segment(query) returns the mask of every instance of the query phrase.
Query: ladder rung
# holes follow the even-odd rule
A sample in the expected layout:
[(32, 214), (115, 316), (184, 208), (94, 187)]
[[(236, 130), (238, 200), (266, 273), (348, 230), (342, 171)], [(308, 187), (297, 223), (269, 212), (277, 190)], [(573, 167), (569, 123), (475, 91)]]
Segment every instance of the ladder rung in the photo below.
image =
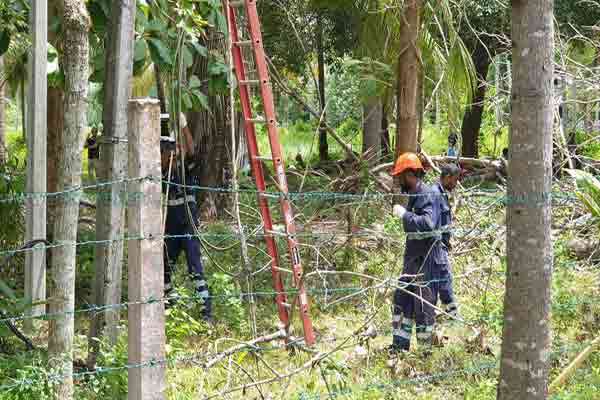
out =
[(260, 82), (260, 80), (241, 80), (240, 79), (239, 84), (244, 85), (255, 84), (259, 84)]
[(252, 40), (241, 40), (243, 41), (239, 41), (233, 42), (234, 45), (239, 46), (243, 46), (252, 45)]
[(276, 231), (272, 230), (267, 230), (266, 233), (271, 235), (283, 237), (288, 237), (289, 235), (285, 232)]
[(293, 308), (292, 307), (292, 305), (288, 303), (282, 302), (281, 304), (285, 307), (289, 309)]
[(280, 195), (270, 193), (260, 192), (257, 194), (262, 197), (268, 198), (279, 199), (280, 197)]
[(241, 7), (245, 5), (245, 1), (243, 0), (238, 0), (234, 1), (230, 1), (229, 4), (232, 7)]
[(263, 123), (263, 124), (267, 122), (265, 119), (261, 117), (256, 117), (258, 118), (253, 118), (245, 120), (248, 122), (257, 123)]
[(254, 159), (261, 161), (272, 161), (274, 160), (270, 157), (266, 156), (255, 156)]

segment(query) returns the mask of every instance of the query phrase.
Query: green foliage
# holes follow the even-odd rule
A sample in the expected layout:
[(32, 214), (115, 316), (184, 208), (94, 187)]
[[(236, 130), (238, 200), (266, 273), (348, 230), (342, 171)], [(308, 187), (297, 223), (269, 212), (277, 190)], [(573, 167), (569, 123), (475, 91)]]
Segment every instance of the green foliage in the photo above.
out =
[(578, 191), (576, 193), (579, 198), (583, 203), (595, 219), (600, 223), (600, 182), (598, 179), (588, 172), (577, 170), (568, 170), (568, 173), (576, 179)]
[(588, 133), (582, 130), (579, 130), (575, 132), (576, 143), (578, 143), (578, 153), (583, 156), (588, 157), (594, 159), (600, 159), (600, 141), (597, 137), (597, 133), (593, 132), (592, 133)]
[(20, 34), (27, 32), (28, 26), (27, 20), (28, 16), (28, 2), (21, 0), (3, 0), (0, 4), (0, 57), (7, 52), (11, 44), (11, 42), (18, 41)]
[(18, 159), (10, 157), (7, 163), (0, 166), (0, 198), (2, 202), (0, 208), (0, 218), (3, 222), (0, 228), (0, 247), (4, 249), (9, 249), (17, 247), (21, 245), (23, 240), (23, 227), (24, 223), (23, 206), (23, 199), (21, 195), (25, 190), (25, 178), (23, 164), (19, 165)]
[(216, 299), (214, 306), (217, 314), (226, 321), (231, 328), (239, 330), (246, 325), (244, 320), (245, 312), (242, 301), (236, 294), (240, 289), (236, 284), (233, 278), (229, 275), (221, 273), (213, 273), (209, 281), (211, 293)]
[(358, 81), (360, 93), (360, 98), (365, 99), (380, 97), (384, 97), (385, 93), (393, 89), (392, 83), (394, 78), (394, 72), (391, 65), (368, 57), (360, 59), (344, 59), (344, 67), (348, 70), (347, 74), (347, 78), (353, 81)]
[(261, 18), (264, 44), (266, 50), (276, 67), (304, 76), (311, 76), (311, 64), (316, 58), (318, 33), (317, 24), (322, 28), (323, 50), (326, 64), (330, 64), (337, 58), (352, 51), (357, 41), (359, 19), (356, 14), (354, 4), (343, 0), (335, 1), (311, 0), (295, 0), (284, 2), (258, 2), (259, 12)]
[(51, 387), (48, 378), (52, 372), (47, 368), (47, 360), (38, 353), (23, 353), (7, 357), (0, 354), (0, 381), (8, 385), (18, 384), (19, 385), (7, 391), (3, 391), (1, 395), (2, 400), (29, 400), (31, 399), (48, 400), (52, 399), (50, 392)]
[[(76, 386), (76, 393), (75, 398), (90, 399), (121, 399), (125, 398), (128, 390), (128, 370), (119, 368), (128, 364), (127, 337), (126, 333), (119, 336), (119, 337), (116, 345), (111, 345), (104, 341), (100, 342), (100, 352), (98, 360), (99, 369), (100, 373), (91, 375), (84, 380), (81, 384)], [(117, 370), (107, 371), (112, 368)]]

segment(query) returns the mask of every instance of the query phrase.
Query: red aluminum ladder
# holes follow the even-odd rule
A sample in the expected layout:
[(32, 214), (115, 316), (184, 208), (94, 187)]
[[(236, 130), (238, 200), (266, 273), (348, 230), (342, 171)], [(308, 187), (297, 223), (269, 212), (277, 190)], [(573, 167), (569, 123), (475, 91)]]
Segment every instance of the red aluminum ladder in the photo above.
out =
[[(315, 339), (309, 309), (308, 298), (303, 283), (303, 273), (293, 213), (288, 194), (288, 188), (275, 112), (273, 96), (263, 44), (259, 18), (256, 6), (256, 0), (240, 0), (238, 1), (224, 1), (227, 11), (231, 34), (233, 63), (238, 85), (244, 121), (245, 132), (252, 173), (258, 190), (258, 203), (264, 226), (264, 231), (268, 254), (271, 258), (271, 269), (279, 318), (289, 336), (289, 312), (293, 303), (288, 303), (281, 275), (278, 251), (274, 236), (272, 219), (269, 207), (263, 168), (261, 161), (267, 158), (260, 157), (257, 141), (255, 123), (266, 123), (272, 158), (267, 159), (273, 163), (276, 183), (281, 194), (279, 198), (285, 225), (285, 231), (293, 274), (293, 282), (298, 292), (298, 301), (306, 345), (314, 345)], [(264, 118), (253, 117), (249, 89), (252, 84), (259, 87), (264, 110)], [(243, 47), (252, 48), (258, 78), (249, 81), (242, 50)], [(240, 39), (236, 14), (236, 9), (242, 8), (246, 10), (247, 32), (251, 36), (247, 39)]]

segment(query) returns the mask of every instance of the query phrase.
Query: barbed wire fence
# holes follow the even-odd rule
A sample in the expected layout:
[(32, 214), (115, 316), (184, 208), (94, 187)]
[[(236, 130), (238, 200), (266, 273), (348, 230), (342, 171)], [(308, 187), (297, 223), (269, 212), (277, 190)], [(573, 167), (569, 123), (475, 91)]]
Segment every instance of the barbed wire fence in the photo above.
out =
[[(325, 306), (338, 304), (372, 292), (381, 293), (390, 289), (404, 288), (398, 282), (399, 274), (393, 272), (386, 277), (377, 276), (353, 271), (321, 269), (317, 261), (317, 268), (306, 273), (305, 279), (318, 278), (323, 288), (310, 288), (307, 293), (312, 297), (326, 299)], [(530, 201), (538, 204), (551, 199), (553, 206), (572, 210), (578, 198), (569, 191), (536, 194), (530, 198), (511, 198), (496, 190), (477, 189), (463, 190), (455, 195), (459, 199), (478, 200), (472, 208), (477, 212), (487, 212), (492, 207), (502, 208), (513, 202), (521, 203)], [(371, 391), (383, 391), (415, 384), (427, 384), (458, 376), (496, 373), (498, 363), (487, 361), (479, 364), (442, 373), (424, 375), (406, 379), (379, 381), (340, 390), (329, 391), (329, 398)], [(373, 230), (371, 225), (349, 227), (344, 231), (339, 229), (319, 231), (309, 224), (296, 235), (306, 240), (305, 246), (314, 249), (318, 257), (321, 253), (318, 247), (308, 242), (311, 238), (326, 243), (339, 239), (344, 245), (351, 239), (373, 239), (390, 244), (401, 244), (406, 236), (401, 232), (389, 232), (384, 229)], [(71, 376), (76, 379), (136, 369), (166, 367), (185, 363), (206, 368), (216, 365), (221, 360), (234, 353), (228, 350), (224, 352), (205, 352), (180, 355), (138, 363), (107, 367), (100, 366), (92, 371), (75, 372)], [(72, 243), (42, 243), (18, 249), (3, 249), (0, 253), (2, 267), (11, 257), (30, 251), (68, 246), (86, 247), (120, 241), (158, 240), (197, 237), (206, 242), (212, 239), (219, 240), (218, 246), (225, 241), (234, 241), (240, 237), (240, 232), (231, 231), (222, 233), (204, 232), (195, 235), (129, 236), (103, 241), (89, 240)], [(275, 200), (284, 195), (297, 202), (306, 201), (328, 202), (348, 206), (359, 204), (369, 207), (375, 204), (386, 207), (385, 201), (389, 200), (395, 195), (376, 193), (297, 192), (285, 193), (272, 192), (267, 194)], [(125, 310), (132, 306), (165, 302), (174, 299), (156, 296), (139, 301), (102, 305), (94, 305), (58, 313), (2, 315), (0, 323), (14, 323), (30, 319), (48, 320), (65, 314), (82, 315), (91, 315), (117, 309)], [(79, 199), (84, 191), (124, 183), (148, 181), (158, 183), (154, 177), (140, 177), (79, 187), (56, 193), (21, 193), (0, 198), (0, 203), (20, 203), (32, 198), (43, 197), (73, 196)], [(312, 368), (343, 347), (339, 344), (328, 350), (317, 352), (306, 364), (287, 373), (278, 373), (273, 378), (206, 396), (206, 399), (271, 383)], [(484, 227), (463, 228), (455, 226), (445, 230), (418, 234), (421, 238), (435, 236), (450, 230), (458, 238), (473, 239), (502, 231), (502, 226), (496, 222)], [(37, 380), (27, 378), (0, 385), (0, 392), (22, 389), (29, 386), (55, 382), (64, 379), (64, 375), (49, 373)], [(279, 346), (265, 347), (251, 341), (237, 347), (235, 351), (246, 351), (254, 353), (275, 352), (295, 347), (303, 348), (302, 339), (294, 338)], [(280, 292), (270, 291), (240, 292), (212, 296), (213, 302), (224, 302), (229, 299), (272, 298)], [(329, 287), (327, 276), (344, 274), (370, 281), (369, 285), (361, 285)], [(263, 233), (261, 225), (244, 225), (246, 236), (257, 240), (267, 235), (285, 238), (285, 232), (277, 231)], [(228, 194), (232, 193), (231, 188), (210, 188), (197, 186), (191, 189)], [(175, 300), (190, 304), (200, 299), (196, 296), (176, 295)], [(467, 320), (460, 319), (455, 322), (469, 326), (476, 326), (482, 323), (481, 319)], [(340, 338), (333, 338), (332, 342), (355, 342), (357, 335), (353, 334)], [(315, 393), (301, 392), (298, 399), (317, 399), (321, 396)], [(241, 195), (256, 196), (259, 192), (249, 189), (237, 189)], [(416, 277), (411, 284), (426, 285), (435, 281), (421, 281)], [(282, 339), (282, 332), (268, 335), (270, 340)], [(126, 202), (131, 201), (131, 193), (116, 200)], [(290, 290), (283, 293), (290, 296), (298, 295), (296, 290)], [(253, 273), (259, 273), (269, 268), (267, 263), (264, 267), (259, 268)], [(175, 186), (178, 184), (160, 180), (162, 184)], [(382, 333), (389, 334), (391, 330), (380, 329)], [(328, 340), (322, 339), (319, 344), (324, 345)], [(95, 201), (104, 201), (97, 197)], [(369, 317), (374, 318), (378, 312)]]

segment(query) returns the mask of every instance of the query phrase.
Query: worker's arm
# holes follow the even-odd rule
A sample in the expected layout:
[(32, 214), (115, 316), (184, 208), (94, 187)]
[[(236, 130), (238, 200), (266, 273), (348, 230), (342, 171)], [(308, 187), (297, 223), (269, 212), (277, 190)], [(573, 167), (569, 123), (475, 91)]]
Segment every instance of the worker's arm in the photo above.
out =
[(193, 139), (184, 114), (180, 112), (180, 117), (179, 121), (180, 128), (183, 134), (184, 146), (184, 153), (186, 157), (191, 157), (194, 153), (194, 146)]
[(186, 147), (185, 151), (186, 153), (186, 157), (191, 157), (194, 153), (194, 145), (192, 136), (190, 131), (188, 127), (184, 127), (183, 130), (185, 141)]
[(430, 195), (420, 196), (415, 205), (415, 212), (407, 211), (403, 213), (402, 218), (403, 226), (405, 232), (429, 232), (435, 229), (435, 221), (437, 220), (434, 201)]

